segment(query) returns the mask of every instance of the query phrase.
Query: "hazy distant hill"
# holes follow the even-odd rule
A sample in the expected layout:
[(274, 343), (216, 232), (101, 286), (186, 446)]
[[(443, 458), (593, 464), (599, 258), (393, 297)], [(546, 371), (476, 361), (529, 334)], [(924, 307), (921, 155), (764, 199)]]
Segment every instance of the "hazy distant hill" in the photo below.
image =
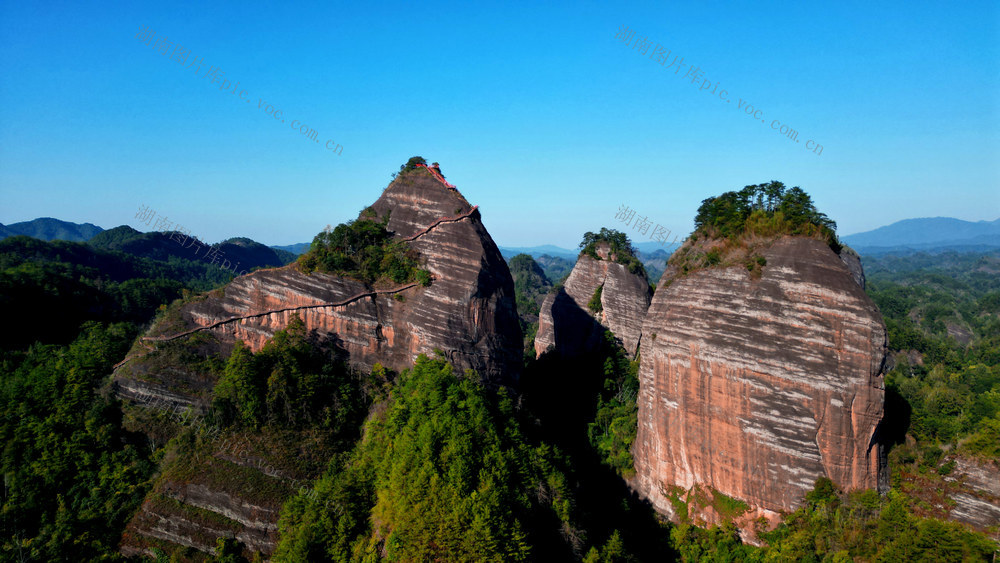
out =
[(287, 251), (297, 256), (302, 254), (309, 250), (311, 243), (305, 242), (303, 243), (299, 243), (288, 245), (271, 245), (270, 248), (277, 250)]
[[(202, 246), (188, 241), (186, 245), (170, 239), (170, 234), (165, 232), (153, 232), (143, 233), (125, 225), (98, 234), (88, 242), (93, 247), (108, 250), (117, 250), (136, 256), (158, 260), (169, 261), (171, 258), (196, 261), (205, 260), (205, 250)], [(267, 266), (281, 266), (294, 260), (296, 256), (290, 252), (271, 248), (247, 238), (231, 238), (216, 245), (222, 257), (217, 263), (221, 263), (223, 259), (228, 261), (227, 267), (235, 268), (236, 272)]]
[(0, 224), (0, 239), (18, 235), (24, 235), (47, 241), (56, 240), (64, 240), (74, 242), (84, 242), (103, 231), (101, 227), (88, 223), (81, 224), (63, 221), (46, 217), (7, 225)]
[(557, 256), (552, 256), (543, 254), (534, 258), (537, 264), (541, 266), (546, 277), (553, 283), (560, 283), (572, 270), (576, 262), (576, 257), (569, 259)]
[(575, 263), (580, 250), (574, 250), (562, 248), (554, 245), (542, 245), (530, 247), (501, 247), (499, 248), (503, 257), (508, 260), (518, 254), (528, 254), (537, 260), (540, 256), (545, 255), (567, 259)]
[(514, 281), (518, 312), (525, 325), (538, 321), (539, 309), (546, 295), (552, 286), (552, 282), (546, 277), (542, 268), (529, 254), (518, 254), (507, 261)]
[(909, 249), (929, 250), (934, 249), (979, 250), (1000, 247), (1000, 220), (971, 222), (952, 218), (937, 217), (929, 218), (906, 219), (874, 230), (840, 237), (840, 239), (862, 253)]
[[(653, 241), (641, 242), (635, 242), (633, 239), (633, 245), (641, 254), (648, 255), (653, 255), (661, 251), (665, 252), (668, 256), (682, 244), (684, 239), (683, 237), (678, 237), (677, 242), (662, 243)], [(674, 240), (672, 236), (670, 240)]]

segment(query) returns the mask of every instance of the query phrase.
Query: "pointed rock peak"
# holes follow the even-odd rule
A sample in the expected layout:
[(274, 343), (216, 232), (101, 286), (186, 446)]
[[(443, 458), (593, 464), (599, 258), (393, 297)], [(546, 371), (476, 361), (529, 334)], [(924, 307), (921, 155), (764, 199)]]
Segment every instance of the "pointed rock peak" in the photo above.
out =
[(547, 351), (554, 350), (566, 356), (577, 356), (595, 348), (602, 341), (604, 330), (611, 330), (630, 356), (634, 356), (638, 347), (641, 325), (652, 296), (642, 265), (635, 257), (630, 241), (624, 233), (604, 228), (598, 233), (587, 232), (581, 245), (582, 251), (575, 266), (561, 288), (549, 294), (541, 306), (535, 344), (536, 355), (540, 356)]
[(477, 206), (471, 205), (455, 186), (445, 180), (437, 163), (428, 164), (423, 157), (416, 156), (409, 159), (406, 164), (401, 165), (400, 170), (372, 207), (379, 217), (384, 217), (389, 212), (388, 228), (402, 238), (410, 237), (418, 234), (429, 225), (442, 221), (452, 221), (468, 217), (478, 223), (479, 217)]

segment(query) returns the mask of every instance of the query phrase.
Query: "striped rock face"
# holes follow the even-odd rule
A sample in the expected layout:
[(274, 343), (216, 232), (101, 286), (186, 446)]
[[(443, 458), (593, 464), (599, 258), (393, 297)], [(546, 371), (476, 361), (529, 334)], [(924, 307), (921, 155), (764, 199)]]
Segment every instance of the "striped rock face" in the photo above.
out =
[[(380, 218), (390, 213), (388, 227), (398, 239), (408, 239), (435, 280), (429, 287), (368, 287), (362, 282), (319, 273), (305, 275), (293, 265), (245, 274), (224, 287), (180, 308), (179, 315), (158, 322), (134, 350), (135, 357), (116, 370), (114, 387), (119, 396), (149, 408), (205, 412), (210, 405), (216, 378), (196, 361), (184, 363), (159, 354), (160, 347), (181, 346), (197, 358), (227, 355), (238, 339), (257, 352), (277, 331), (286, 328), (292, 314), (299, 314), (311, 336), (339, 351), (351, 365), (365, 369), (379, 363), (395, 371), (410, 367), (418, 354), (441, 350), (459, 371), (472, 368), (489, 384), (514, 383), (521, 365), (522, 337), (515, 304), (513, 281), (505, 261), (481, 221), (480, 214), (456, 190), (448, 188), (423, 168), (398, 176), (373, 205)], [(125, 555), (150, 554), (153, 547), (188, 546), (207, 553), (214, 549), (216, 538), (230, 533), (250, 548), (268, 555), (275, 549), (279, 509), (301, 484), (319, 475), (281, 464), (262, 466), (284, 447), (254, 434), (232, 450), (213, 444), (213, 453), (196, 459), (179, 456), (160, 469), (186, 475), (184, 483), (161, 478), (127, 528), (119, 548)], [(298, 455), (307, 456), (310, 449), (306, 433), (287, 446), (298, 449)], [(198, 338), (178, 339), (174, 337), (194, 330)], [(245, 486), (231, 476), (252, 476)], [(198, 414), (191, 425), (202, 424)], [(194, 469), (171, 470), (176, 466)]]
[[(401, 301), (390, 295), (367, 296), (340, 307), (319, 307), (297, 310), (308, 330), (346, 352), (351, 363), (368, 370), (377, 362), (396, 371), (411, 365), (418, 354), (431, 354), (439, 348), (458, 369), (474, 369), (489, 383), (513, 383), (520, 370), (522, 336), (517, 317), (512, 277), (504, 259), (481, 221), (480, 215), (456, 190), (445, 187), (424, 168), (397, 177), (373, 205), (380, 218), (389, 213), (388, 229), (398, 238), (418, 237), (408, 243), (419, 253), (423, 264), (435, 279), (429, 288), (419, 286), (400, 292)], [(206, 326), (223, 319), (270, 311), (344, 301), (371, 290), (362, 283), (321, 273), (303, 274), (294, 266), (258, 271), (236, 279), (224, 289), (224, 295), (189, 305), (182, 314), (192, 326)], [(256, 351), (288, 323), (292, 311), (285, 311), (245, 320), (211, 331), (230, 345), (240, 338)]]
[[(575, 356), (595, 347), (603, 340), (603, 331), (608, 328), (620, 340), (627, 353), (633, 357), (638, 349), (643, 319), (653, 294), (649, 284), (643, 276), (630, 273), (624, 265), (611, 261), (608, 257), (609, 248), (606, 243), (597, 246), (597, 254), (603, 259), (597, 260), (585, 255), (580, 257), (560, 290), (547, 295), (540, 309), (538, 330), (535, 339), (536, 356), (553, 349), (567, 356)], [(598, 288), (602, 286), (601, 311), (595, 313), (587, 307)]]
[[(760, 279), (753, 279), (744, 268), (709, 269), (693, 272), (656, 291), (642, 329), (638, 433), (633, 452), (637, 473), (633, 484), (661, 512), (678, 520), (678, 503), (689, 491), (710, 489), (745, 502), (751, 509), (737, 521), (744, 524), (762, 515), (774, 522), (778, 512), (794, 510), (819, 477), (826, 476), (845, 489), (873, 488), (886, 485), (885, 461), (876, 431), (884, 413), (883, 367), (886, 354), (886, 330), (880, 314), (840, 258), (821, 241), (785, 236), (763, 253), (767, 261)], [(695, 506), (689, 515), (695, 522), (719, 523), (719, 511)]]
[(193, 329), (211, 337), (200, 345), (202, 354), (226, 356), (239, 339), (256, 352), (279, 330), (286, 328), (293, 314), (300, 315), (313, 338), (338, 350), (351, 365), (368, 370), (377, 363), (397, 371), (411, 366), (417, 355), (441, 351), (459, 370), (472, 369), (491, 385), (515, 383), (520, 372), (522, 340), (510, 271), (475, 209), (456, 190), (447, 188), (424, 168), (402, 174), (390, 184), (373, 205), (380, 218), (389, 213), (388, 227), (398, 239), (407, 239), (434, 278), (431, 286), (372, 288), (359, 281), (321, 273), (303, 274), (293, 263), (285, 267), (259, 270), (237, 278), (226, 286), (180, 308), (178, 320), (157, 322), (145, 337), (135, 358), (115, 370), (115, 384), (120, 395), (133, 400), (146, 395), (174, 405), (206, 410), (215, 381), (184, 366), (165, 366), (144, 361), (145, 351)]

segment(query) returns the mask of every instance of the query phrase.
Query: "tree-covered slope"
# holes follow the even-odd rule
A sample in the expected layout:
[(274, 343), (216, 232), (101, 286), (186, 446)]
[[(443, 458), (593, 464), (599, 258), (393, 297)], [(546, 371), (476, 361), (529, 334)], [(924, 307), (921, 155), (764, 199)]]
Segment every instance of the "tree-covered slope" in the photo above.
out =
[(503, 393), (495, 397), (469, 377), (458, 379), (444, 359), (421, 356), (412, 369), (402, 373), (388, 400), (367, 423), (363, 438), (351, 456), (340, 464), (335, 459), (326, 475), (316, 482), (316, 496), (299, 495), (286, 506), (281, 522), (282, 540), (274, 560), (281, 561), (331, 560), (336, 561), (388, 559), (406, 561), (525, 561), (559, 547), (559, 529), (569, 521), (572, 506), (563, 474), (555, 468), (551, 450), (546, 445), (532, 445), (523, 435), (514, 414), (512, 400)]
[(143, 233), (124, 225), (102, 232), (87, 242), (96, 249), (120, 251), (134, 256), (169, 262), (180, 260), (201, 263), (213, 267), (231, 271), (235, 274), (252, 271), (257, 268), (281, 266), (294, 260), (296, 256), (286, 251), (271, 248), (244, 237), (231, 238), (214, 245), (209, 245), (193, 237), (174, 232), (151, 232)]
[(16, 321), (3, 323), (0, 348), (20, 349), (36, 341), (65, 344), (74, 339), (84, 321), (116, 322), (121, 321), (139, 323), (147, 321), (159, 307), (181, 296), (184, 289), (208, 289), (232, 278), (231, 274), (211, 265), (184, 260), (165, 262), (133, 256), (119, 252), (94, 249), (86, 244), (60, 241), (47, 242), (23, 236), (17, 236), (0, 241), (0, 307), (5, 317)]

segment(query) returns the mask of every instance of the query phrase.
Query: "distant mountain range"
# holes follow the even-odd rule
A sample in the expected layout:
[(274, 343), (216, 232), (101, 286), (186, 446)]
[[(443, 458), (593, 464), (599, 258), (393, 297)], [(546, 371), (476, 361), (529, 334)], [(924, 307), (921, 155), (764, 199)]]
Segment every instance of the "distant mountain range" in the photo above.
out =
[[(979, 251), (1000, 248), (1000, 220), (971, 222), (953, 218), (935, 217), (902, 220), (870, 231), (843, 236), (841, 240), (863, 254), (914, 251)], [(90, 223), (79, 224), (51, 218), (39, 218), (34, 220), (6, 225), (0, 224), (0, 240), (14, 235), (25, 235), (47, 241), (58, 240), (85, 242), (106, 230)], [(508, 259), (519, 253), (529, 254), (537, 260), (543, 256), (559, 258), (575, 263), (579, 251), (551, 245), (541, 245), (528, 247), (500, 247), (502, 255)], [(679, 245), (649, 241), (634, 243), (648, 269), (661, 270), (661, 264)], [(279, 253), (284, 262), (289, 258), (284, 252), (298, 255), (308, 250), (310, 242), (270, 247)]]
[(78, 224), (47, 217), (6, 225), (0, 224), (0, 240), (11, 236), (24, 235), (47, 241), (56, 240), (64, 240), (72, 242), (85, 242), (105, 229), (89, 223)]
[[(14, 236), (23, 235), (46, 241), (60, 240), (72, 242), (90, 242), (92, 246), (110, 250), (121, 250), (130, 254), (165, 260), (171, 255), (191, 260), (190, 252), (185, 253), (176, 243), (169, 241), (169, 234), (157, 232), (142, 233), (126, 225), (107, 230), (90, 223), (79, 224), (46, 217), (7, 225), (0, 224), (0, 240)], [(296, 256), (308, 250), (310, 243), (268, 247), (245, 237), (236, 237), (223, 241), (217, 245), (234, 265), (239, 264), (241, 269), (271, 265), (282, 265), (294, 260)]]
[(1000, 220), (971, 222), (952, 218), (937, 217), (902, 220), (870, 231), (843, 236), (841, 240), (862, 254), (872, 254), (912, 250), (932, 251), (936, 250), (977, 251), (1000, 248)]
[[(562, 258), (575, 262), (579, 253), (579, 249), (573, 250), (560, 247), (553, 245), (539, 245), (541, 246), (523, 247), (499, 247), (502, 255), (508, 259), (514, 255), (522, 253), (531, 255), (537, 260), (540, 256), (545, 255)], [(633, 246), (644, 256), (652, 257), (659, 251), (665, 252), (668, 257), (679, 245), (679, 243), (671, 243), (663, 244), (656, 242), (643, 242), (637, 243), (633, 242)]]
[(281, 250), (289, 252), (295, 255), (300, 255), (306, 252), (310, 247), (312, 243), (304, 242), (305, 243), (300, 243), (288, 245), (273, 245), (269, 247), (276, 250)]

